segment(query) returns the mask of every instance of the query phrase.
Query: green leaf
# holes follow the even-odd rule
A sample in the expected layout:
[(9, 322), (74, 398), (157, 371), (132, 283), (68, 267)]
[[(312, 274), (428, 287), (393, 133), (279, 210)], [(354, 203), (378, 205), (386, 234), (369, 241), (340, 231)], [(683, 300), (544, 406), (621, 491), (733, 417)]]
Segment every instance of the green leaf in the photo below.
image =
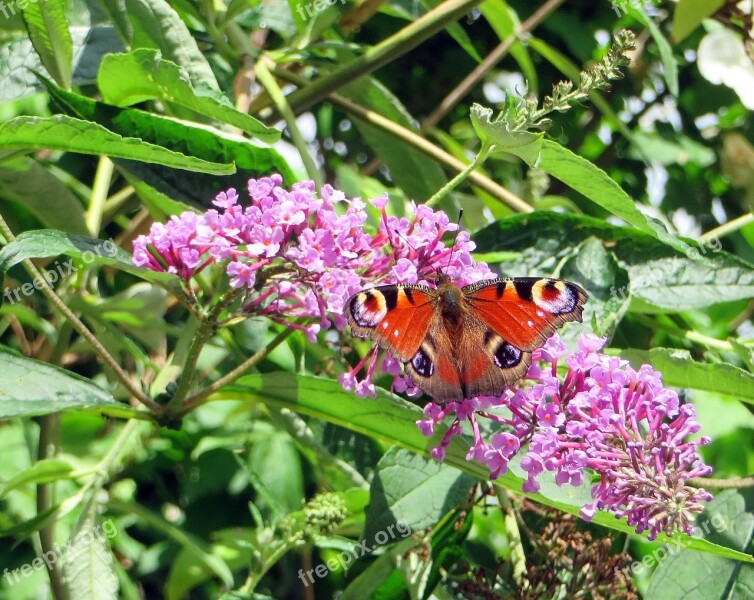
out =
[[(455, 22), (446, 26), (446, 30), (460, 46), (464, 50), (479, 64), (482, 60), (482, 59), (474, 46), (472, 41), (469, 36), (459, 23)], [(429, 9), (435, 8), (440, 4), (442, 0), (421, 0), (423, 5)]]
[(62, 503), (47, 509), (41, 513), (35, 514), (32, 518), (20, 523), (15, 523), (10, 527), (0, 530), (0, 534), (4, 537), (14, 537), (22, 539), (58, 520), (61, 509)]
[(188, 156), (148, 143), (141, 139), (133, 137), (123, 137), (97, 124), (63, 115), (58, 115), (48, 118), (23, 116), (17, 117), (0, 124), (0, 150), (28, 150), (49, 149), (96, 155), (106, 154), (111, 157), (162, 164), (170, 167), (216, 174), (227, 174), (235, 172), (233, 165), (211, 162)]
[(103, 59), (98, 76), (98, 83), (104, 102), (122, 107), (154, 99), (179, 105), (205, 116), (234, 126), (263, 141), (273, 143), (280, 139), (280, 131), (266, 126), (256, 119), (235, 109), (228, 99), (221, 92), (203, 87), (197, 90), (192, 86), (187, 73), (175, 63), (162, 58), (159, 51), (151, 49), (140, 49), (127, 53), (106, 55)]
[(84, 218), (84, 208), (78, 199), (63, 182), (36, 161), (26, 157), (19, 157), (12, 160), (7, 160), (0, 164), (0, 197), (17, 202), (31, 212), (44, 226), (77, 234), (86, 234), (87, 230)]
[[(419, 201), (429, 199), (447, 180), (441, 167), (423, 152), (399, 140), (393, 135), (354, 117), (354, 123), (366, 142), (386, 164), (396, 185), (402, 189), (409, 198)], [(416, 122), (394, 94), (373, 77), (364, 77), (343, 88), (342, 93), (359, 104), (413, 131), (419, 131)]]
[(254, 473), (254, 478), (265, 487), (265, 496), (269, 495), (269, 503), (274, 506), (281, 516), (301, 508), (305, 493), (301, 458), (290, 436), (273, 429), (271, 430), (258, 429), (258, 439), (251, 449), (248, 461), (248, 469)]
[[(391, 547), (377, 558), (370, 566), (350, 583), (343, 594), (339, 596), (339, 600), (363, 600), (367, 598), (375, 598), (374, 594), (379, 588), (385, 589), (389, 579), (398, 578), (394, 583), (394, 589), (401, 591), (405, 590), (405, 581), (400, 571), (396, 569), (397, 561), (417, 543), (413, 538), (407, 538)], [(400, 596), (393, 600), (404, 600)], [(378, 599), (383, 600), (384, 596)]]
[[(754, 266), (736, 256), (721, 250), (719, 243), (690, 247), (687, 254), (681, 253), (662, 243), (651, 235), (633, 228), (611, 225), (601, 220), (581, 215), (570, 215), (551, 212), (536, 212), (511, 216), (490, 225), (474, 234), (479, 252), (506, 251), (517, 251), (521, 253), (519, 260), (506, 266), (507, 274), (517, 276), (549, 275), (560, 269), (560, 262), (572, 256), (577, 245), (593, 235), (608, 244), (620, 267), (628, 272), (629, 290), (618, 287), (612, 292), (624, 299), (627, 290), (632, 299), (630, 310), (637, 312), (665, 312), (698, 309), (722, 302), (751, 298), (754, 294)], [(567, 238), (562, 234), (568, 232)]]
[[(375, 534), (385, 535), (399, 522), (404, 522), (414, 530), (424, 529), (437, 523), (443, 515), (461, 503), (477, 479), (456, 469), (400, 448), (394, 447), (386, 452), (378, 463), (371, 487), (364, 537), (368, 544), (375, 544)], [(396, 536), (390, 536), (390, 542)]]
[(630, 147), (628, 155), (637, 160), (648, 160), (655, 161), (663, 165), (676, 165), (696, 164), (700, 167), (708, 167), (715, 163), (717, 157), (714, 150), (680, 133), (674, 133), (666, 135), (656, 131), (638, 131), (634, 133), (635, 144)]
[(719, 8), (725, 4), (725, 0), (679, 0), (674, 9), (673, 14), (671, 39), (674, 44), (679, 43), (690, 33), (706, 18), (717, 12)]
[(558, 276), (586, 286), (589, 298), (583, 313), (583, 325), (574, 324), (568, 328), (568, 335), (571, 339), (580, 333), (593, 330), (597, 335), (610, 337), (628, 309), (630, 302), (628, 294), (616, 294), (615, 290), (628, 289), (629, 281), (627, 271), (619, 266), (614, 256), (606, 250), (601, 240), (595, 237), (590, 237), (578, 248), (576, 254), (566, 262)]
[[(652, 558), (648, 566), (657, 565), (644, 598), (648, 600), (701, 600), (750, 598), (754, 583), (754, 566), (721, 557), (697, 553), (680, 543), (660, 548), (648, 556)], [(710, 502), (696, 524), (697, 535), (746, 553), (751, 552), (754, 535), (754, 503), (750, 489), (743, 494), (732, 490), (725, 490)]]
[[(493, 29), (501, 42), (507, 40), (510, 36), (517, 35), (520, 27), (520, 21), (514, 10), (508, 6), (504, 0), (488, 0), (479, 4), (478, 9)], [(523, 44), (518, 38), (510, 48), (510, 53), (518, 64), (525, 79), (527, 92), (536, 95), (539, 87), (539, 83), (537, 71), (528, 51), (528, 35), (527, 42)]]
[(628, 7), (629, 13), (641, 23), (645, 25), (655, 42), (659, 51), (662, 67), (661, 71), (666, 82), (669, 91), (673, 97), (678, 97), (679, 90), (678, 77), (678, 67), (677, 62), (673, 55), (672, 48), (652, 18), (647, 15), (641, 4), (628, 3)]
[(677, 250), (688, 251), (688, 245), (669, 233), (661, 224), (649, 222), (645, 216), (637, 209), (634, 202), (622, 188), (601, 169), (589, 161), (577, 155), (554, 141), (544, 139), (539, 167), (609, 212), (640, 230), (648, 233)]
[(664, 383), (670, 386), (715, 392), (732, 396), (744, 402), (754, 403), (754, 375), (736, 366), (725, 363), (706, 363), (694, 360), (687, 350), (667, 348), (653, 348), (649, 350), (622, 349), (619, 356), (629, 361), (636, 368), (642, 364), (649, 364), (655, 369), (661, 372)]
[(32, 43), (46, 69), (62, 88), (71, 88), (73, 45), (65, 13), (66, 3), (62, 0), (38, 0), (24, 3), (23, 16)]
[[(149, 211), (154, 221), (167, 221), (170, 216), (177, 215), (187, 211), (196, 210), (194, 206), (187, 204), (168, 195), (146, 183), (134, 175), (128, 167), (132, 167), (139, 163), (132, 163), (128, 161), (121, 161), (119, 166), (125, 178), (134, 188), (135, 192)], [(175, 193), (174, 196), (179, 197), (180, 193)]]
[(134, 502), (124, 502), (119, 500), (111, 499), (107, 505), (111, 510), (130, 515), (136, 516), (153, 530), (165, 535), (180, 545), (182, 549), (191, 555), (222, 581), (225, 586), (230, 587), (233, 583), (233, 575), (225, 561), (219, 556), (212, 554), (211, 549), (203, 540), (196, 536), (167, 521), (161, 516)]
[(686, 257), (654, 251), (646, 245), (639, 247), (626, 245), (626, 268), (629, 273), (631, 294), (637, 301), (632, 303), (631, 310), (638, 312), (656, 312), (701, 309), (718, 303), (752, 298), (754, 294), (754, 266), (735, 255), (723, 251), (708, 255), (708, 265), (693, 261)]
[[(222, 389), (214, 398), (257, 400), (318, 418), (392, 445), (396, 445), (428, 458), (431, 449), (439, 444), (448, 429), (440, 424), (431, 438), (425, 438), (414, 422), (424, 416), (420, 408), (378, 388), (376, 398), (361, 398), (350, 392), (346, 392), (339, 384), (331, 380), (307, 376), (295, 375), (289, 372), (248, 375), (241, 378), (233, 385)], [(489, 470), (479, 463), (465, 460), (471, 444), (467, 440), (454, 437), (447, 449), (444, 463), (479, 479), (489, 480)], [(542, 494), (525, 494), (522, 489), (523, 479), (509, 472), (491, 483), (526, 496), (538, 502), (578, 516), (581, 506), (548, 497)], [(689, 548), (754, 563), (754, 557), (705, 541), (678, 534), (673, 539), (682, 538)], [(594, 523), (622, 532), (633, 533), (634, 529), (624, 522), (605, 512), (598, 512), (593, 519)], [(657, 539), (664, 541), (668, 539), (662, 533)], [(568, 496), (569, 490), (560, 489), (560, 493)]]
[(494, 152), (502, 152), (512, 154), (522, 159), (530, 166), (538, 166), (543, 146), (544, 134), (525, 131), (514, 131), (505, 113), (501, 113), (495, 120), (491, 118), (493, 113), (491, 109), (475, 103), (471, 106), (470, 115), (472, 124), (477, 135), (485, 146), (494, 146)]
[(165, 0), (125, 0), (125, 6), (133, 30), (132, 49), (143, 48), (159, 49), (163, 57), (179, 65), (187, 74), (192, 85), (196, 89), (203, 88), (220, 91), (215, 75), (205, 56), (199, 48), (195, 39), (177, 12)]
[[(27, 35), (22, 38), (0, 44), (0, 79), (3, 83), (0, 87), (0, 102), (12, 102), (38, 93), (42, 88), (35, 72), (49, 76)], [(91, 27), (74, 27), (71, 31), (74, 58), (73, 85), (88, 85), (96, 81), (96, 76), (102, 54), (109, 52), (119, 52), (123, 50), (123, 45), (113, 28), (106, 25), (98, 25)], [(0, 18), (0, 26), (9, 22)], [(6, 6), (11, 5), (6, 0)]]
[(0, 367), (4, 376), (0, 379), (0, 419), (24, 416), (31, 416), (78, 409), (99, 408), (118, 405), (112, 396), (87, 379), (64, 369), (39, 361), (27, 358), (4, 346), (0, 346)]
[(117, 600), (119, 585), (114, 569), (113, 555), (106, 540), (111, 529), (104, 530), (98, 518), (97, 503), (90, 501), (80, 519), (62, 557), (67, 587), (72, 597), (78, 600)]
[(69, 461), (59, 458), (48, 458), (37, 462), (28, 468), (15, 475), (6, 482), (0, 494), (0, 498), (4, 497), (10, 491), (26, 485), (33, 485), (49, 483), (69, 478), (74, 469), (73, 465)]
[[(176, 275), (157, 272), (134, 265), (129, 255), (111, 241), (74, 235), (52, 230), (34, 230), (22, 233), (12, 242), (0, 250), (0, 275), (27, 258), (44, 258), (65, 255), (79, 259), (86, 264), (94, 263), (118, 268), (177, 293), (181, 290), (181, 279)], [(61, 265), (51, 265), (47, 272), (51, 275), (47, 279), (52, 281), (52, 275), (65, 277), (78, 267), (69, 261)], [(8, 298), (7, 290), (4, 298)]]
[(226, 163), (235, 163), (238, 170), (233, 176), (221, 178), (203, 173), (179, 171), (161, 166), (131, 161), (115, 160), (117, 164), (148, 206), (170, 207), (172, 200), (206, 208), (219, 191), (233, 187), (244, 190), (249, 178), (278, 172), (289, 185), (295, 181), (292, 171), (281, 155), (273, 148), (257, 145), (245, 138), (207, 126), (164, 117), (136, 109), (114, 107), (59, 88), (50, 82), (43, 80), (50, 94), (65, 112), (80, 118), (94, 121), (114, 132), (123, 135), (134, 135), (146, 141), (185, 154), (211, 161), (221, 160)]

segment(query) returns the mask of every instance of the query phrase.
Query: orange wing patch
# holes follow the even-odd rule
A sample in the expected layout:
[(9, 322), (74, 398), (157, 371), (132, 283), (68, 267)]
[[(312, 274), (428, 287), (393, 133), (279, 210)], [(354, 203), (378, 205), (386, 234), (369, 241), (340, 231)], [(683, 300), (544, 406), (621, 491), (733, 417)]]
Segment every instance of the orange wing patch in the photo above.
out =
[(346, 314), (355, 335), (371, 338), (402, 361), (410, 360), (418, 350), (428, 331), (434, 310), (430, 288), (391, 285), (377, 287), (357, 293), (346, 302)]
[(503, 279), (467, 286), (464, 291), (477, 316), (498, 335), (514, 346), (522, 350), (531, 351), (538, 347), (552, 334), (555, 329), (567, 321), (580, 321), (583, 304), (586, 300), (586, 294), (579, 286), (563, 281), (538, 278), (517, 278), (513, 279)]

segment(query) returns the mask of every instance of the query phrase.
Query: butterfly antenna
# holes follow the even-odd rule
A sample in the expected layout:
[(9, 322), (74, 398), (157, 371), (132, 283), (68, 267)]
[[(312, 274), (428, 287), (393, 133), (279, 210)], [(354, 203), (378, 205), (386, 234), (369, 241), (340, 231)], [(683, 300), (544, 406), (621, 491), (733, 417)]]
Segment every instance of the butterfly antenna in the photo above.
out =
[(460, 225), (463, 213), (463, 208), (459, 209), (459, 213), (457, 221), (457, 227), (451, 248), (451, 252), (450, 252), (446, 269), (449, 267), (452, 261), (452, 257), (456, 247), (456, 242), (458, 234), (460, 230)]

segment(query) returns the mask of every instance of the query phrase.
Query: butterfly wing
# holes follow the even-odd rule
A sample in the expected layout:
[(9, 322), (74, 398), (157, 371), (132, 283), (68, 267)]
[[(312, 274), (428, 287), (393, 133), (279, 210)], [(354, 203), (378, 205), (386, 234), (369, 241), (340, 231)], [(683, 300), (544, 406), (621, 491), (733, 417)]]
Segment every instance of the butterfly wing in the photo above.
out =
[(435, 310), (432, 314), (427, 332), (419, 346), (410, 358), (404, 362), (404, 370), (413, 383), (438, 402), (463, 399), (464, 386), (463, 375), (459, 367), (456, 351), (465, 334), (461, 327), (457, 330), (449, 329), (443, 318), (440, 310)]
[(491, 330), (486, 323), (473, 317), (467, 318), (467, 334), (462, 341), (462, 347), (468, 348), (460, 354), (464, 359), (460, 366), (464, 383), (464, 398), (479, 396), (499, 396), (505, 387), (512, 385), (526, 374), (532, 360), (530, 351), (523, 350), (513, 345), (504, 338)]
[(587, 293), (580, 287), (567, 281), (543, 278), (502, 278), (490, 281), (484, 281), (464, 287), (463, 292), (469, 304), (471, 314), (486, 325), (492, 332), (514, 348), (528, 352), (541, 347), (554, 331), (568, 321), (581, 321), (583, 306), (587, 299)]
[[(460, 333), (457, 358), (461, 399), (483, 395), (499, 395), (505, 387), (513, 384), (525, 375), (531, 363), (531, 351), (542, 346), (557, 328), (567, 321), (581, 321), (583, 306), (587, 299), (587, 293), (578, 286), (567, 281), (539, 278), (503, 278), (467, 286), (462, 289), (467, 305), (463, 329)], [(443, 389), (446, 397), (435, 400), (459, 400), (458, 395)]]
[[(428, 332), (414, 356), (405, 363), (405, 371), (415, 385), (432, 397), (435, 402), (459, 401), (481, 395), (499, 395), (505, 386), (513, 383), (525, 374), (531, 361), (531, 354), (506, 345), (501, 337), (491, 332), (488, 326), (471, 314), (466, 315), (462, 327), (454, 328), (441, 318), (441, 314), (438, 310), (431, 322)], [(505, 368), (501, 368), (500, 358), (504, 361)]]
[(354, 335), (369, 338), (403, 362), (411, 360), (417, 353), (429, 330), (435, 312), (436, 292), (428, 287), (416, 285), (385, 285), (358, 292), (346, 302), (346, 315)]

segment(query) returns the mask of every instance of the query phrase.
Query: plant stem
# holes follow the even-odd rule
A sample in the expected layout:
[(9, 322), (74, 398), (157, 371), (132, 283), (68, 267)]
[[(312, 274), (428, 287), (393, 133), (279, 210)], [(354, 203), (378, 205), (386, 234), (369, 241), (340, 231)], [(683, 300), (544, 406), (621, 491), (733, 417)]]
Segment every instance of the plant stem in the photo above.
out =
[(634, 318), (641, 323), (652, 330), (659, 329), (683, 339), (711, 348), (724, 352), (731, 352), (734, 350), (732, 344), (724, 340), (717, 339), (692, 330), (685, 330), (677, 326), (666, 323), (662, 323), (656, 320), (640, 314), (635, 314)]
[(184, 403), (183, 412), (185, 414), (193, 410), (200, 405), (210, 396), (217, 391), (230, 384), (247, 371), (258, 364), (262, 360), (275, 348), (292, 334), (295, 330), (291, 328), (287, 328), (281, 332), (266, 346), (258, 351), (231, 371), (216, 381), (193, 396), (189, 397)]
[(684, 337), (689, 340), (696, 343), (725, 352), (731, 352), (734, 350), (732, 345), (729, 342), (708, 336), (690, 329), (684, 333)]
[(85, 222), (90, 235), (97, 237), (101, 227), (104, 208), (112, 178), (114, 168), (114, 164), (107, 156), (100, 156), (90, 198), (90, 202), (86, 214)]
[(526, 558), (518, 525), (515, 510), (511, 502), (507, 491), (500, 487), (496, 486), (495, 492), (500, 503), (506, 534), (510, 548), (513, 578), (519, 588), (523, 588), (526, 581)]
[(256, 64), (256, 78), (270, 96), (279, 113), (284, 119), (292, 140), (300, 155), (310, 178), (314, 181), (318, 190), (322, 188), (323, 183), (318, 170), (309, 152), (308, 146), (297, 124), (295, 115), (285, 96), (267, 67), (268, 57), (262, 57)]
[(699, 236), (698, 243), (701, 245), (705, 244), (713, 240), (718, 239), (736, 231), (754, 222), (754, 213), (747, 213), (739, 217), (721, 225)]
[(270, 568), (274, 566), (288, 551), (300, 545), (303, 545), (303, 542), (278, 542), (279, 544), (268, 557), (267, 556), (258, 572), (254, 572), (250, 571), (249, 576), (239, 590), (240, 593), (250, 597), (258, 584)]
[[(128, 376), (115, 359), (99, 341), (96, 337), (86, 326), (68, 307), (65, 303), (55, 292), (33, 262), (27, 258), (21, 262), (34, 281), (39, 279), (40, 285), (39, 289), (52, 305), (71, 323), (73, 327), (93, 348), (107, 366), (111, 368), (116, 376), (130, 393), (140, 402), (155, 412), (162, 412), (162, 408), (147, 396), (141, 390)], [(10, 243), (16, 238), (0, 214), (0, 231)]]
[[(399, 139), (422, 151), (439, 162), (458, 172), (465, 170), (468, 165), (427, 140), (415, 132), (400, 125), (373, 111), (364, 108), (344, 97), (337, 94), (332, 94), (328, 97), (332, 104), (355, 117), (360, 119), (393, 135)], [(478, 172), (471, 172), (468, 178), (471, 183), (481, 188), (512, 209), (518, 212), (533, 212), (533, 208), (523, 200), (488, 177)], [(307, 85), (307, 80), (283, 69), (276, 69), (275, 72), (279, 77), (302, 87)]]
[(751, 488), (754, 484), (754, 476), (748, 476), (750, 477), (725, 479), (702, 477), (695, 477), (688, 480), (688, 483), (696, 487), (723, 489), (734, 489)]
[[(53, 413), (39, 418), (40, 433), (38, 445), (37, 460), (39, 461), (56, 456), (60, 448), (60, 413)], [(49, 576), (53, 597), (57, 600), (67, 600), (68, 594), (60, 562), (55, 561), (49, 569)], [(73, 329), (69, 321), (64, 321), (61, 327), (51, 355), (49, 360), (51, 364), (60, 364), (62, 356), (68, 346)], [(37, 485), (37, 492), (36, 505), (37, 515), (43, 514), (52, 507), (55, 501), (55, 483)], [(55, 552), (55, 521), (42, 527), (39, 532), (40, 543), (43, 553)]]
[[(40, 461), (57, 456), (60, 440), (60, 413), (54, 413), (39, 417), (40, 433), (37, 460)], [(49, 577), (53, 598), (57, 600), (68, 600), (68, 591), (65, 585), (64, 578), (60, 563), (56, 560), (49, 569)], [(36, 504), (37, 515), (41, 515), (51, 508), (54, 502), (54, 483), (37, 485)], [(42, 549), (44, 553), (55, 552), (55, 541), (54, 537), (55, 525), (54, 521), (40, 529), (39, 536)]]
[(487, 73), (507, 55), (513, 45), (523, 36), (527, 34), (537, 26), (565, 0), (548, 0), (523, 22), (519, 28), (504, 40), (447, 95), (440, 105), (423, 121), (422, 126), (425, 131), (432, 128), (478, 84)]
[(459, 184), (467, 178), (477, 166), (482, 165), (495, 145), (491, 144), (484, 144), (480, 149), (475, 158), (467, 167), (460, 172), (452, 179), (436, 192), (431, 198), (426, 201), (426, 206), (433, 207), (448, 194)]
[(177, 388), (165, 409), (166, 414), (178, 414), (183, 401), (190, 391), (199, 357), (204, 346), (217, 329), (218, 320), (221, 314), (241, 293), (241, 289), (231, 289), (210, 309), (206, 315), (199, 318), (199, 328), (193, 339), (178, 381)]
[(365, 51), (363, 55), (335, 69), (327, 75), (315, 81), (305, 88), (299, 90), (289, 96), (289, 103), (295, 113), (299, 113), (315, 103), (325, 98), (337, 89), (409, 52), (472, 9), (480, 0), (446, 0), (393, 35)]

